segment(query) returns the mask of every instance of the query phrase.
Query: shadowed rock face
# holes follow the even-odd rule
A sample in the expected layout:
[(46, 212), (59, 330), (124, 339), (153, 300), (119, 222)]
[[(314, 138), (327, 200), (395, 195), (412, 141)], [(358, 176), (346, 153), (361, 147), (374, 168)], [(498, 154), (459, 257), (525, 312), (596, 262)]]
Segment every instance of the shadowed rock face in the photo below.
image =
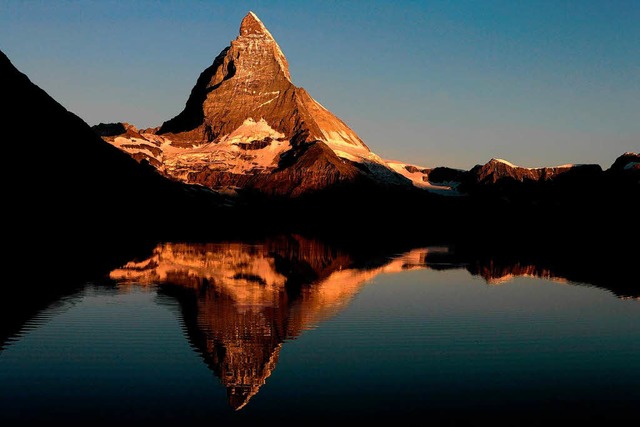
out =
[(630, 218), (627, 213), (637, 209), (640, 198), (640, 170), (637, 153), (625, 153), (607, 170), (596, 164), (570, 164), (552, 167), (528, 168), (514, 165), (505, 160), (493, 159), (482, 165), (477, 165), (468, 171), (445, 168), (435, 168), (428, 174), (431, 182), (442, 182), (455, 188), (478, 205), (476, 211), (481, 215), (486, 214), (482, 222), (493, 222), (500, 228), (507, 223), (509, 228), (529, 228), (533, 225), (547, 222), (543, 231), (555, 228), (562, 232), (569, 230), (576, 232), (574, 217), (589, 214), (598, 226), (589, 228), (589, 234), (579, 233), (583, 237), (607, 234), (604, 230), (614, 223), (623, 224), (622, 218)]
[(428, 177), (430, 181), (435, 183), (454, 182), (463, 182), (466, 178), (468, 171), (446, 167), (437, 167), (432, 169), (429, 173)]
[(612, 178), (619, 178), (623, 180), (637, 179), (640, 168), (640, 154), (627, 152), (617, 158), (610, 168), (605, 171), (598, 165), (594, 164), (563, 165), (552, 167), (528, 168), (517, 166), (500, 159), (492, 159), (484, 165), (477, 165), (468, 171), (463, 171), (446, 168), (435, 168), (430, 173), (428, 178), (435, 182), (452, 181), (463, 183), (466, 188), (481, 187), (492, 188), (501, 182), (546, 183), (560, 182), (564, 184), (572, 182), (577, 185), (581, 183), (590, 184), (596, 181), (604, 181)]
[(610, 171), (620, 172), (623, 171), (634, 171), (637, 175), (640, 171), (640, 154), (632, 152), (626, 152), (615, 160), (610, 169)]

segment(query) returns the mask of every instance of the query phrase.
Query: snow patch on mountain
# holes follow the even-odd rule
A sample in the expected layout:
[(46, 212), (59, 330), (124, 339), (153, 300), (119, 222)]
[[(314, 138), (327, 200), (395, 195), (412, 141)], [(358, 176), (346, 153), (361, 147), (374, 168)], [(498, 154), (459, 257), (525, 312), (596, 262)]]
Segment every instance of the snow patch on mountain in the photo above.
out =
[(212, 143), (194, 148), (181, 148), (170, 146), (166, 147), (164, 159), (165, 172), (174, 177), (187, 180), (191, 173), (197, 173), (202, 170), (204, 164), (211, 171), (226, 172), (237, 174), (252, 174), (264, 172), (277, 167), (281, 154), (291, 149), (290, 141), (282, 140), (274, 140), (266, 141), (263, 147), (249, 150), (241, 148), (240, 141), (248, 139), (247, 135), (238, 134), (236, 139), (225, 143)]
[(492, 160), (496, 160), (494, 161), (499, 162), (511, 167), (515, 168), (519, 168), (521, 166), (517, 166), (510, 162), (506, 160), (498, 158)]
[(416, 187), (440, 194), (449, 195), (458, 194), (453, 187), (445, 185), (438, 185), (431, 183), (428, 179), (428, 168), (417, 166), (395, 161), (386, 161), (386, 165), (399, 174), (410, 180)]
[(138, 153), (146, 155), (147, 157), (154, 158), (160, 162), (162, 159), (161, 151), (156, 143), (147, 139), (135, 138), (116, 137), (112, 143), (114, 145), (122, 150), (132, 154)]
[(517, 168), (529, 170), (548, 169), (562, 169), (571, 168), (584, 165), (580, 164), (573, 164), (573, 163), (547, 167), (525, 167), (516, 165), (506, 160), (498, 158), (494, 158), (492, 161), (498, 162), (506, 165), (513, 168)]
[(265, 138), (280, 139), (284, 138), (284, 134), (278, 132), (271, 128), (263, 118), (256, 122), (253, 118), (249, 118), (244, 121), (242, 125), (232, 132), (232, 133), (221, 138), (220, 143), (236, 144), (241, 143), (249, 143), (258, 140), (264, 140)]

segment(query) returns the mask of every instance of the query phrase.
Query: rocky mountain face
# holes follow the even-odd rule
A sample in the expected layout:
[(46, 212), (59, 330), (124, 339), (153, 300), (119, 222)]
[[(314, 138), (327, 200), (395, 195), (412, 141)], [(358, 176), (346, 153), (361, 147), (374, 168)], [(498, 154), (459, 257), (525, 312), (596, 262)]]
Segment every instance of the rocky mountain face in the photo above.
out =
[(220, 53), (212, 65), (202, 73), (188, 100), (184, 111), (162, 125), (158, 133), (169, 135), (175, 144), (196, 145), (211, 142), (219, 142), (226, 138), (255, 137), (250, 131), (240, 135), (237, 131), (249, 118), (256, 122), (264, 121), (266, 125), (264, 130), (273, 137), (281, 136), (294, 145), (304, 142), (323, 141), (328, 144), (342, 147), (347, 151), (366, 158), (371, 153), (356, 134), (341, 121), (318, 103), (303, 89), (293, 85), (285, 56), (272, 36), (255, 14), (249, 12), (242, 21), (238, 37)]
[(616, 159), (608, 171), (609, 173), (618, 174), (625, 174), (631, 178), (640, 179), (640, 154), (632, 152), (627, 152), (622, 155)]
[(216, 57), (212, 65), (203, 71), (196, 83), (182, 112), (155, 130), (141, 132), (123, 124), (100, 125), (96, 130), (108, 141), (139, 161), (146, 160), (165, 175), (185, 182), (200, 184), (213, 189), (254, 189), (267, 194), (292, 197), (344, 184), (411, 187), (411, 180), (398, 173), (370, 150), (352, 129), (311, 97), (305, 90), (292, 84), (287, 61), (276, 41), (256, 15), (251, 12), (242, 21), (238, 37)]

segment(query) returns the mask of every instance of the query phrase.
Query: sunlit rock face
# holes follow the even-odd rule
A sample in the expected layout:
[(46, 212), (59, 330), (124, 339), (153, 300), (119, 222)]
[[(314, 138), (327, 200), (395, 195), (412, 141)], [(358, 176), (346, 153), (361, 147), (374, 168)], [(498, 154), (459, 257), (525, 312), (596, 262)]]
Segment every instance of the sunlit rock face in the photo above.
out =
[(248, 188), (275, 195), (295, 196), (341, 184), (367, 182), (383, 185), (411, 186), (411, 182), (396, 172), (370, 150), (346, 124), (316, 101), (302, 88), (295, 86), (292, 82), (287, 61), (277, 42), (256, 15), (250, 12), (242, 20), (238, 37), (216, 57), (212, 65), (203, 71), (192, 90), (183, 111), (157, 129), (117, 134), (103, 135), (106, 140), (129, 154), (139, 161), (146, 160), (166, 175), (186, 182), (201, 184), (213, 189)]
[(627, 171), (625, 173), (634, 173), (636, 178), (640, 178), (640, 154), (633, 152), (627, 152), (617, 158), (612, 165), (609, 170), (615, 172)]
[(580, 170), (582, 173), (587, 172), (593, 174), (597, 174), (603, 171), (599, 165), (578, 165), (570, 164), (550, 167), (528, 168), (515, 165), (505, 160), (499, 159), (492, 159), (484, 165), (478, 165), (469, 171), (469, 175), (474, 183), (483, 185), (494, 184), (502, 179), (510, 179), (516, 181), (528, 181), (539, 182), (552, 180), (561, 175), (571, 171)]

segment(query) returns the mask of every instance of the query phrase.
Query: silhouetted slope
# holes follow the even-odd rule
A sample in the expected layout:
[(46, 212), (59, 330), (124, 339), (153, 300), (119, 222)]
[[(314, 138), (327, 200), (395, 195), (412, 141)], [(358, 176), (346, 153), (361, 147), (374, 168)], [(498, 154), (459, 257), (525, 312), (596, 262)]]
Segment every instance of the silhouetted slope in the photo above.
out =
[[(11, 230), (10, 243), (12, 250), (21, 252), (20, 260), (24, 260), (24, 253), (36, 248), (42, 251), (42, 242), (48, 242), (46, 249), (55, 253), (71, 252), (77, 258), (78, 268), (98, 261), (109, 247), (122, 246), (132, 241), (157, 237), (181, 226), (197, 207), (200, 213), (212, 214), (218, 200), (211, 192), (166, 179), (148, 165), (138, 163), (130, 157), (102, 140), (87, 124), (74, 114), (68, 111), (14, 67), (6, 56), (0, 51), (0, 89), (3, 94), (2, 132), (5, 164), (3, 169), (5, 220)], [(75, 258), (66, 253), (64, 259)]]

